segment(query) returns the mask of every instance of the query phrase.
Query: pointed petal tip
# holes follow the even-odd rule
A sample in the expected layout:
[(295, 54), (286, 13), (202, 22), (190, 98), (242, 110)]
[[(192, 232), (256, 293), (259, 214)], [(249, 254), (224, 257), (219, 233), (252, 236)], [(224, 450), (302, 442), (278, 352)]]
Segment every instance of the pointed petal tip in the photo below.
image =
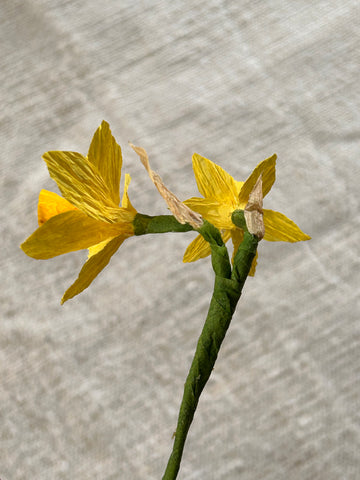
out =
[(63, 295), (60, 301), (60, 305), (62, 306), (69, 300), (70, 300), (76, 296), (76, 294), (71, 294), (69, 295), (68, 289)]
[(187, 255), (186, 251), (183, 257), (183, 263), (192, 263), (205, 257), (200, 256), (196, 256), (196, 257), (192, 255), (188, 254)]
[(275, 181), (276, 175), (276, 163), (277, 155), (273, 154), (272, 156), (267, 158), (259, 163), (255, 168), (251, 174), (244, 183), (239, 193), (238, 198), (240, 204), (247, 203), (249, 196), (260, 174), (262, 174), (263, 198), (267, 195), (271, 189)]
[(116, 252), (120, 246), (125, 240), (128, 237), (121, 236), (117, 236), (106, 242), (101, 242), (100, 249), (94, 248), (89, 250), (90, 256), (83, 266), (76, 280), (65, 292), (61, 300), (61, 304), (65, 303), (68, 300), (76, 296), (87, 289), (100, 272), (107, 266), (111, 258)]
[(69, 295), (68, 292), (69, 288), (63, 295), (60, 301), (60, 305), (62, 306), (69, 300), (70, 300), (76, 296), (76, 294), (72, 295)]
[(272, 210), (264, 209), (263, 214), (264, 214), (265, 234), (264, 239), (268, 241), (283, 241), (291, 243), (296, 243), (296, 242), (309, 240), (312, 238), (302, 231), (295, 222), (294, 222), (282, 213)]
[(211, 249), (209, 243), (199, 234), (188, 246), (184, 254), (183, 263), (189, 263), (194, 262), (202, 258), (208, 257), (211, 253)]
[(34, 249), (31, 240), (31, 236), (23, 242), (19, 247), (25, 254), (31, 258), (38, 260), (38, 259), (42, 259), (41, 255)]
[(80, 291), (76, 293), (77, 292), (72, 291), (72, 286), (66, 290), (61, 299), (60, 304), (61, 306), (65, 304), (65, 302), (66, 302), (71, 299), (75, 297), (78, 293), (82, 293)]
[(307, 241), (312, 239), (312, 237), (303, 232), (304, 238), (300, 241)]

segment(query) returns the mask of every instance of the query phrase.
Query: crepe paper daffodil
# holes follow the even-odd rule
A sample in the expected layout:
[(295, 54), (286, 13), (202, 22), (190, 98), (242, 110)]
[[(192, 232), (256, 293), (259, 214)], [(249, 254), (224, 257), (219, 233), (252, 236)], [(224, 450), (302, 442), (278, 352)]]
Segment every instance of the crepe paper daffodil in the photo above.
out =
[[(230, 218), (234, 210), (244, 210), (248, 202), (249, 196), (260, 176), (262, 177), (262, 186), (263, 198), (268, 194), (275, 180), (275, 170), (276, 158), (275, 154), (259, 163), (245, 182), (236, 181), (223, 169), (211, 161), (195, 153), (192, 158), (195, 177), (199, 191), (205, 198), (193, 197), (183, 202), (190, 208), (199, 213), (221, 231), (224, 242), (227, 242), (231, 237), (235, 253), (243, 238), (243, 230), (235, 225)], [(263, 209), (263, 219), (265, 230), (264, 239), (268, 241), (278, 241), (295, 242), (307, 240), (312, 238), (306, 234), (291, 220), (281, 213), (271, 210)], [(199, 234), (190, 244), (185, 252), (183, 262), (191, 262), (206, 257), (211, 253), (209, 245)], [(249, 275), (254, 275), (258, 256), (255, 256)]]
[(77, 152), (59, 151), (49, 151), (42, 156), (47, 165), (50, 175), (59, 187), (62, 197), (52, 192), (44, 190), (40, 192), (38, 207), (38, 219), (39, 227), (20, 247), (29, 256), (36, 259), (49, 259), (62, 254), (84, 249), (89, 249), (88, 259), (81, 270), (77, 279), (64, 294), (62, 303), (78, 294), (88, 287), (94, 279), (104, 268), (126, 238), (134, 235), (133, 221), (137, 212), (131, 204), (128, 195), (130, 176), (125, 174), (124, 190), (120, 207), (120, 185), (122, 162), (121, 149), (112, 135), (108, 123), (104, 121), (94, 134), (87, 157)]

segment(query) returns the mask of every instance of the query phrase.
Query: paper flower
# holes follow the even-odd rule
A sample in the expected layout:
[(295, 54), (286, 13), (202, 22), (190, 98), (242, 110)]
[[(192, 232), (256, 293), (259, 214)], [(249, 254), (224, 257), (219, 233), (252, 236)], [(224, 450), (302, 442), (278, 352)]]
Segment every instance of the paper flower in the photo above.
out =
[[(265, 197), (270, 190), (275, 180), (275, 171), (276, 155), (271, 156), (259, 164), (245, 182), (236, 181), (223, 169), (211, 161), (195, 153), (193, 157), (193, 168), (198, 188), (204, 198), (192, 197), (184, 202), (188, 207), (199, 213), (221, 231), (224, 242), (227, 242), (231, 237), (235, 252), (243, 238), (243, 231), (232, 223), (231, 216), (234, 210), (244, 210), (252, 190), (260, 175), (262, 175), (263, 196)], [(263, 217), (265, 228), (265, 234), (264, 239), (270, 241), (278, 241), (295, 242), (311, 239), (308, 235), (302, 232), (298, 226), (283, 214), (272, 210), (263, 209)], [(199, 234), (190, 244), (186, 250), (183, 258), (183, 262), (192, 262), (210, 255), (211, 251), (208, 243)], [(254, 275), (257, 257), (253, 261), (250, 275)]]
[(74, 284), (66, 291), (62, 299), (62, 303), (83, 291), (104, 268), (126, 238), (135, 234), (132, 223), (137, 212), (131, 204), (127, 192), (131, 177), (125, 174), (125, 183), (121, 206), (119, 206), (120, 198), (120, 183), (122, 163), (121, 149), (112, 135), (108, 124), (104, 121), (94, 134), (87, 157), (75, 152), (59, 151), (51, 151), (44, 154), (43, 158), (47, 164), (50, 175), (59, 187), (62, 197), (55, 193), (44, 190), (40, 192), (38, 208), (38, 219), (40, 227), (21, 245), (22, 250), (31, 257), (38, 259), (47, 259), (63, 254), (83, 249), (89, 249), (89, 256)]

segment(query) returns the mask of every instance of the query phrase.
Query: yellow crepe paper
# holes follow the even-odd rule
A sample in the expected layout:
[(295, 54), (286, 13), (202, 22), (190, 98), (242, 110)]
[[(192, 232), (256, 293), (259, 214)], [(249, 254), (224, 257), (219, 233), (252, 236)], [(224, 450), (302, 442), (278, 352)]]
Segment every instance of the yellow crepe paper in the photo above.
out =
[(40, 227), (20, 246), (26, 254), (37, 259), (47, 259), (70, 252), (88, 248), (89, 256), (74, 284), (67, 290), (61, 302), (63, 302), (83, 291), (108, 263), (110, 259), (126, 238), (135, 234), (132, 223), (137, 212), (131, 204), (127, 193), (131, 177), (125, 174), (125, 185), (121, 206), (119, 206), (122, 159), (121, 149), (112, 135), (108, 123), (104, 121), (95, 133), (87, 157), (75, 152), (51, 151), (44, 154), (43, 158), (47, 164), (50, 175), (56, 182), (63, 196), (44, 190), (40, 192), (38, 208), (38, 220)]
[[(250, 193), (260, 175), (262, 176), (263, 197), (269, 192), (275, 180), (275, 174), (276, 154), (259, 163), (245, 182), (239, 182), (235, 180), (223, 169), (208, 159), (196, 153), (193, 156), (193, 168), (197, 184), (200, 192), (204, 198), (193, 197), (183, 202), (190, 208), (199, 213), (221, 231), (225, 243), (231, 236), (235, 253), (244, 236), (242, 231), (231, 222), (231, 215), (234, 210), (244, 210), (249, 198)], [(265, 240), (295, 242), (311, 239), (291, 220), (281, 213), (264, 209)], [(206, 257), (210, 254), (210, 248), (200, 235), (190, 243), (185, 252), (183, 262), (191, 262)], [(257, 259), (256, 255), (251, 268), (250, 275), (254, 275)]]

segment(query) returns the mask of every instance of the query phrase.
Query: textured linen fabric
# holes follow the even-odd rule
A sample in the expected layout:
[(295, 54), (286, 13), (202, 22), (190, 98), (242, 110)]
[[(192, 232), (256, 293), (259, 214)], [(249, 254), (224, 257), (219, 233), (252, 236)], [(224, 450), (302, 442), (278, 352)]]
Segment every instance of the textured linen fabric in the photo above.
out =
[(146, 147), (154, 169), (181, 199), (198, 194), (190, 160), (195, 151), (221, 165), (238, 180), (244, 180), (260, 160), (277, 152), (277, 180), (264, 206), (283, 212), (313, 238), (298, 244), (261, 242), (256, 276), (248, 281), (211, 378), (203, 394), (185, 448), (179, 479), (304, 480), (354, 480), (360, 478), (360, 335), (359, 312), (360, 260), (359, 241), (360, 177), (359, 2), (244, 1), (96, 1), (2, 0), (0, 4), (1, 200), (0, 443), (0, 480), (79, 480), (160, 479), (170, 453), (183, 386), (211, 295), (213, 276), (209, 259), (183, 265), (182, 255), (194, 233), (129, 238), (89, 289), (60, 307), (60, 299), (66, 288), (75, 280), (87, 254), (83, 251), (44, 261), (29, 259), (18, 246), (36, 227), (37, 196), (41, 188), (57, 191), (40, 156), (47, 150), (73, 150), (86, 153), (93, 133), (105, 118), (123, 149), (124, 172), (131, 173), (130, 200), (141, 213), (160, 214), (168, 211), (127, 141)]

